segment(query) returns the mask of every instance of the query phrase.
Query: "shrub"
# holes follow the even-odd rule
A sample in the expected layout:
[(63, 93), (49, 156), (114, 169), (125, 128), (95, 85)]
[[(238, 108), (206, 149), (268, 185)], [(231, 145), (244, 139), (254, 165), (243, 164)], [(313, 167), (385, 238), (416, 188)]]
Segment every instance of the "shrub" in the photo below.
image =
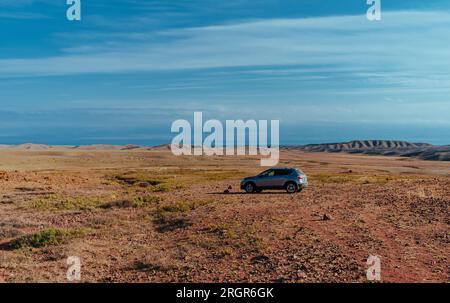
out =
[(119, 200), (106, 203), (100, 206), (102, 208), (106, 208), (104, 209), (111, 208), (142, 208), (147, 207), (153, 204), (156, 204), (162, 201), (162, 198), (157, 196), (146, 196), (142, 197), (137, 197), (131, 200), (129, 199)]
[(157, 196), (145, 196), (143, 197), (138, 197), (133, 200), (133, 202), (132, 206), (135, 208), (141, 208), (146, 207), (153, 204), (156, 204), (162, 201), (162, 198)]
[(170, 189), (169, 185), (165, 184), (161, 184), (154, 186), (152, 189), (153, 192), (168, 192)]
[(80, 230), (70, 230), (62, 229), (53, 228), (41, 231), (34, 234), (22, 236), (14, 240), (10, 244), (11, 248), (18, 249), (24, 247), (32, 247), (37, 248), (49, 246), (54, 245), (60, 245), (65, 243), (70, 240), (83, 234)]
[(70, 197), (67, 198), (56, 196), (51, 195), (34, 200), (29, 204), (31, 208), (33, 208), (45, 211), (73, 210), (91, 210), (95, 208), (102, 203), (102, 197), (90, 197), (86, 196)]

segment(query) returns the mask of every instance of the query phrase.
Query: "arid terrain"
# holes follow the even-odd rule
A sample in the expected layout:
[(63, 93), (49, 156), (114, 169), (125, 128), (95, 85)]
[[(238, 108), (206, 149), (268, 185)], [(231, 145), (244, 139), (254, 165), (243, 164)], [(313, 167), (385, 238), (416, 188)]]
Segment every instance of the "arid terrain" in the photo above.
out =
[[(449, 256), (450, 163), (407, 158), (318, 152), (312, 153), (296, 150), (282, 150), (280, 166), (298, 166), (309, 176), (310, 186), (301, 193), (292, 196), (284, 192), (269, 191), (258, 194), (244, 194), (239, 188), (239, 179), (262, 171), (257, 157), (175, 157), (166, 148), (117, 150), (99, 147), (81, 150), (73, 148), (49, 148), (31, 146), (13, 149), (6, 147), (0, 150), (0, 282), (66, 282), (67, 257), (76, 255), (82, 260), (82, 282), (366, 282), (367, 259), (371, 254), (381, 257), (382, 282), (450, 282)], [(223, 192), (231, 185), (229, 193)]]

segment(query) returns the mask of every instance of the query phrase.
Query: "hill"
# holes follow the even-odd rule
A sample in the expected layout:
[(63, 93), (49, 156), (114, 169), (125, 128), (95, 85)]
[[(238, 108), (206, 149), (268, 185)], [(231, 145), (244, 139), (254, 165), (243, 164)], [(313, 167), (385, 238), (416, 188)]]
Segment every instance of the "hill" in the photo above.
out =
[(288, 149), (297, 149), (310, 152), (330, 152), (337, 153), (341, 152), (352, 153), (358, 153), (372, 155), (394, 156), (409, 157), (425, 160), (444, 161), (450, 161), (450, 146), (436, 146), (425, 143), (413, 143), (404, 141), (382, 140), (357, 140), (353, 141), (340, 143), (314, 144), (299, 146), (295, 146), (285, 147)]

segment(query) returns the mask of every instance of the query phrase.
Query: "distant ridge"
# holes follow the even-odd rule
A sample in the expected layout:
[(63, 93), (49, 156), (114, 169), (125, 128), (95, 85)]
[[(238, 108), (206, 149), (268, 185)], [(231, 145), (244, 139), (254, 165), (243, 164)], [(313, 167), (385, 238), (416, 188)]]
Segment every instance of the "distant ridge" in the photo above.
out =
[[(343, 152), (347, 153), (388, 156), (410, 157), (424, 160), (439, 161), (450, 161), (450, 145), (442, 146), (436, 146), (425, 143), (412, 143), (404, 141), (388, 140), (355, 140), (350, 142), (336, 143), (315, 144), (292, 146), (282, 146), (281, 148), (285, 150), (299, 150), (309, 152), (327, 152), (338, 153)], [(37, 151), (76, 150), (95, 151), (128, 151), (132, 150), (139, 151), (163, 151), (170, 150), (170, 144), (165, 144), (156, 146), (122, 145), (111, 145), (103, 144), (74, 146), (76, 145), (63, 145), (59, 146), (40, 144), (27, 143), (16, 145), (0, 145), (0, 150)]]
[(450, 161), (450, 146), (435, 146), (425, 143), (412, 143), (404, 141), (386, 140), (355, 140), (350, 142), (338, 143), (314, 144), (299, 146), (295, 146), (285, 147), (288, 149), (301, 150), (311, 152), (333, 152), (337, 153), (341, 152), (389, 156), (393, 156), (410, 157), (424, 160), (445, 161)]
[(304, 146), (304, 150), (319, 151), (342, 151), (361, 150), (384, 149), (413, 149), (431, 147), (432, 145), (425, 143), (412, 143), (404, 141), (378, 140), (356, 140), (351, 142), (341, 143), (317, 144), (312, 144)]
[(93, 151), (128, 150), (143, 150), (141, 151), (150, 150), (155, 150), (153, 151), (162, 150), (167, 150), (171, 148), (169, 144), (160, 145), (156, 146), (143, 146), (131, 144), (125, 145), (94, 144), (92, 145), (48, 145), (42, 144), (24, 143), (26, 144), (10, 145), (0, 145), (0, 150), (27, 150), (34, 151), (57, 150), (80, 150)]
[(27, 144), (11, 145), (0, 145), (0, 150), (31, 150), (35, 151), (52, 150), (126, 150), (141, 149), (145, 150), (146, 149), (150, 149), (150, 147), (144, 147), (137, 145), (110, 145), (106, 144), (86, 145), (49, 145), (41, 144), (25, 143)]

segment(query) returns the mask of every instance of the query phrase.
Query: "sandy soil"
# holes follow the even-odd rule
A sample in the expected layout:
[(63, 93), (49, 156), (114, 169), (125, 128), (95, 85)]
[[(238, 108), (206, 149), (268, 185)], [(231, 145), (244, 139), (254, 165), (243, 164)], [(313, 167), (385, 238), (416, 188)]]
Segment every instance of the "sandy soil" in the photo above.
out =
[[(297, 166), (310, 176), (310, 187), (297, 195), (273, 191), (250, 195), (239, 191), (239, 178), (262, 171), (257, 158), (186, 158), (174, 157), (167, 151), (69, 151), (64, 149), (47, 151), (25, 150), (0, 150), (0, 282), (54, 281), (66, 282), (67, 256), (79, 256), (82, 262), (82, 282), (361, 282), (366, 282), (367, 259), (371, 254), (381, 257), (382, 282), (419, 282), (428, 281), (449, 282), (449, 245), (450, 163), (391, 157), (285, 151), (280, 166)], [(223, 193), (231, 185), (230, 193)]]

